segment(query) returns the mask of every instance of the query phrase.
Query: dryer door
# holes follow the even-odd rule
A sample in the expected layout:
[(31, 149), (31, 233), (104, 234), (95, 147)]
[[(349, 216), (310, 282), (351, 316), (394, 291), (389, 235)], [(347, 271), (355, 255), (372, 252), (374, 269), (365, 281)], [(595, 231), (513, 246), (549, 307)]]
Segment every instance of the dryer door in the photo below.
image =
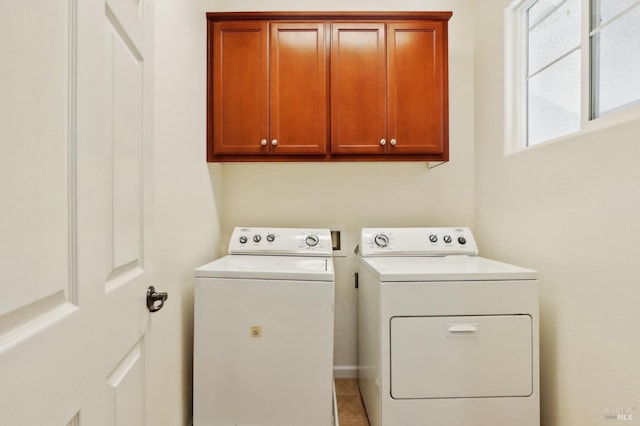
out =
[(527, 396), (532, 395), (532, 318), (528, 315), (493, 315), (487, 316), (429, 317), (395, 317), (391, 319), (390, 334), (391, 396), (396, 399), (455, 398)]

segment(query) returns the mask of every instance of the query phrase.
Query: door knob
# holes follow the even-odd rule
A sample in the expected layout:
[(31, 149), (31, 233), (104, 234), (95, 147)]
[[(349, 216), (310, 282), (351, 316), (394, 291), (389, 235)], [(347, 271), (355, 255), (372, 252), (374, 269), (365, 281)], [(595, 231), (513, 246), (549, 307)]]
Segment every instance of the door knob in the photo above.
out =
[(159, 311), (163, 307), (165, 302), (168, 298), (168, 294), (165, 292), (156, 292), (154, 286), (150, 286), (147, 290), (147, 295), (146, 299), (147, 305), (148, 310), (153, 313)]

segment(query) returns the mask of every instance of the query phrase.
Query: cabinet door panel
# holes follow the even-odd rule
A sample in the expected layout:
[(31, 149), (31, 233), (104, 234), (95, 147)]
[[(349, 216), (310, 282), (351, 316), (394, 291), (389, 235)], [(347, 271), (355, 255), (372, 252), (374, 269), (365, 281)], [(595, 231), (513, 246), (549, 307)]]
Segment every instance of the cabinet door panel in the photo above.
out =
[(388, 137), (397, 141), (396, 145), (390, 148), (390, 153), (403, 154), (431, 154), (444, 152), (447, 137), (445, 123), (448, 107), (446, 91), (446, 49), (443, 24), (438, 22), (412, 22), (408, 23), (388, 23), (388, 47), (389, 132)]
[(277, 140), (277, 145), (271, 145), (271, 153), (276, 154), (322, 154), (326, 153), (327, 135), (327, 64), (325, 48), (325, 23), (271, 23), (270, 56), (270, 130), (271, 140)]
[(332, 27), (331, 86), (331, 150), (333, 154), (382, 154), (386, 152), (386, 145), (380, 145), (380, 139), (386, 139), (386, 77), (384, 23), (333, 23)]
[(253, 154), (268, 153), (269, 147), (261, 145), (261, 140), (268, 138), (268, 52), (267, 48), (268, 38), (268, 22), (215, 22), (213, 29), (213, 64), (211, 68), (213, 85), (213, 104), (209, 106), (213, 111), (213, 145), (216, 154)]

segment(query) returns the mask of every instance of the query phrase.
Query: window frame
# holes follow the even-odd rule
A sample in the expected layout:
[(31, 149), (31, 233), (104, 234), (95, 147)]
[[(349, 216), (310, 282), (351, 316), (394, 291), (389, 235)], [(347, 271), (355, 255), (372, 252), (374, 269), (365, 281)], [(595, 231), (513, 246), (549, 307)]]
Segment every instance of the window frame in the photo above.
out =
[[(640, 118), (640, 100), (596, 116), (598, 83), (596, 80), (597, 64), (595, 52), (597, 48), (596, 43), (592, 43), (592, 36), (607, 26), (594, 30), (596, 17), (594, 12), (597, 0), (581, 0), (581, 8), (580, 49), (581, 54), (580, 93), (580, 130), (532, 145), (528, 145), (528, 90), (527, 86), (528, 66), (528, 24), (526, 11), (539, 0), (514, 0), (505, 10), (505, 35), (504, 39), (505, 65), (505, 153), (509, 154), (534, 148), (558, 141), (573, 138), (581, 134), (588, 133)], [(639, 1), (621, 11), (618, 15), (623, 15), (636, 7), (640, 7)]]

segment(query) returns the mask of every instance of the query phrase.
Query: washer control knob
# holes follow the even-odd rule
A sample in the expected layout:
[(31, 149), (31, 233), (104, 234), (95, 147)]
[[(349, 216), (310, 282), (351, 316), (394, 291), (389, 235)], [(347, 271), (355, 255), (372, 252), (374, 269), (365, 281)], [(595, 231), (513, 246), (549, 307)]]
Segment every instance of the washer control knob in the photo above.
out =
[(248, 240), (246, 236), (243, 235), (239, 237), (239, 241), (241, 244), (245, 244), (247, 241)]
[(306, 245), (310, 247), (314, 247), (318, 245), (319, 241), (319, 237), (315, 234), (310, 234), (305, 237), (305, 241)]
[(268, 234), (266, 237), (267, 241), (269, 242), (273, 242), (275, 239), (275, 235), (273, 234)]
[(257, 234), (253, 236), (253, 241), (257, 243), (259, 243), (260, 242), (262, 238), (261, 235)]
[(431, 243), (435, 243), (439, 240), (438, 239), (437, 235), (433, 234), (432, 234), (430, 235), (429, 236), (429, 240)]
[(452, 242), (452, 240), (451, 236), (447, 235), (448, 236), (444, 236), (443, 241), (444, 239), (444, 242), (448, 244)]
[(462, 236), (458, 237), (458, 240), (457, 240), (459, 244), (464, 245), (466, 244), (466, 239), (463, 237)]
[(374, 241), (377, 246), (382, 248), (387, 246), (389, 243), (389, 237), (385, 234), (376, 234), (374, 238)]

